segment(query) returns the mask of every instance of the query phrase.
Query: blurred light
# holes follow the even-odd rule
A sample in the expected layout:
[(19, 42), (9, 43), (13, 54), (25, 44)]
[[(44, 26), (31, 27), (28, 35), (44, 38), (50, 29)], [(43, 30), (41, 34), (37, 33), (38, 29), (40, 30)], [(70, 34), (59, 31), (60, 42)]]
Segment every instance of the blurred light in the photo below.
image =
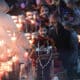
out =
[(34, 20), (30, 20), (31, 22), (31, 24), (35, 24), (35, 21)]
[(12, 67), (12, 64), (14, 64), (10, 61), (8, 61), (7, 64), (8, 65)]
[(4, 70), (0, 68), (0, 79), (4, 74)]
[(12, 16), (11, 15), (12, 19), (17, 19), (17, 16)]
[(11, 33), (11, 31), (9, 30), (6, 31), (9, 33)]
[(0, 40), (0, 45), (1, 47), (4, 46), (5, 42), (4, 40)]
[(16, 23), (17, 28), (20, 30), (21, 30), (23, 24), (21, 23)]
[(80, 35), (77, 35), (78, 39), (78, 42), (80, 42)]
[(27, 52), (24, 53), (24, 58), (27, 58), (29, 53)]
[(14, 22), (17, 23), (18, 21), (18, 16), (11, 16)]
[(14, 36), (15, 37), (11, 37), (12, 42), (13, 41), (16, 41), (16, 37)]
[(3, 71), (7, 71), (8, 72), (12, 71), (12, 66), (10, 65), (6, 62), (5, 63), (1, 63), (1, 68)]
[(3, 61), (7, 61), (8, 58), (7, 55), (3, 54), (0, 55), (0, 60)]
[(25, 37), (29, 40), (31, 39), (31, 34), (29, 33), (25, 33)]
[(35, 35), (32, 35), (32, 39), (36, 38), (35, 37)]
[(12, 61), (15, 62), (16, 62), (20, 59), (17, 58), (19, 57), (15, 55), (15, 56), (12, 57)]
[(13, 53), (12, 54), (12, 49), (8, 48), (7, 51), (8, 58), (11, 57), (12, 57)]
[(9, 53), (13, 52), (12, 51), (12, 49), (8, 48), (7, 51)]
[(14, 32), (13, 35), (11, 38), (11, 39), (14, 43), (16, 40), (16, 34)]
[(39, 5), (40, 5), (41, 1), (42, 0), (36, 0), (36, 4)]
[(25, 3), (21, 3), (20, 6), (23, 10), (25, 7)]
[(29, 42), (32, 46), (33, 43), (33, 40), (29, 40)]

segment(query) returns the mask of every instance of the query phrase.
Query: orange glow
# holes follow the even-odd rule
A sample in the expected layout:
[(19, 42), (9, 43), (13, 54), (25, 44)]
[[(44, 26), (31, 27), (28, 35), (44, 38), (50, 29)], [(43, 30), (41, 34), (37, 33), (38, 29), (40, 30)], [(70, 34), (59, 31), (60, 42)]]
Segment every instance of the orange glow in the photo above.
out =
[[(20, 60), (22, 60), (23, 62), (24, 54), (22, 53), (26, 52), (25, 55), (26, 58), (28, 55), (26, 51), (27, 48), (29, 48), (28, 40), (26, 39), (23, 32), (19, 32), (18, 29), (20, 29), (20, 30), (23, 29), (23, 21), (26, 19), (20, 20), (23, 18), (18, 19), (18, 16), (12, 16), (13, 20), (12, 21), (11, 16), (9, 19), (9, 15), (7, 16), (6, 17), (3, 13), (3, 18), (1, 15), (2, 18), (1, 19), (0, 26), (1, 24), (0, 31), (1, 31), (0, 38), (0, 77), (2, 73), (3, 75), (4, 72), (8, 72), (12, 71), (13, 67), (15, 67)], [(15, 23), (16, 25), (17, 23), (18, 30), (16, 27)]]
[[(0, 77), (2, 73), (3, 75), (4, 72), (8, 72), (12, 71), (13, 67), (15, 67), (19, 61), (19, 60), (23, 60), (23, 58), (24, 54), (22, 53), (26, 52), (25, 55), (26, 58), (28, 55), (28, 54), (25, 49), (27, 49), (27, 45), (28, 45), (28, 49), (29, 47), (28, 42), (26, 41), (28, 41), (25, 37), (23, 32), (19, 32), (18, 28), (19, 29), (21, 29), (19, 30), (23, 29), (23, 22), (21, 22), (25, 20), (23, 19), (22, 21), (20, 17), (20, 19), (18, 19), (18, 16), (12, 16), (13, 20), (9, 20), (12, 18), (10, 16), (10, 19), (8, 15), (6, 18), (6, 15), (5, 17), (3, 13), (3, 17), (4, 16), (1, 20), (1, 24), (0, 22), (1, 26), (0, 29), (1, 33), (0, 38)], [(16, 25), (14, 25), (17, 24), (17, 28), (16, 29)], [(15, 22), (15, 24), (13, 23)]]

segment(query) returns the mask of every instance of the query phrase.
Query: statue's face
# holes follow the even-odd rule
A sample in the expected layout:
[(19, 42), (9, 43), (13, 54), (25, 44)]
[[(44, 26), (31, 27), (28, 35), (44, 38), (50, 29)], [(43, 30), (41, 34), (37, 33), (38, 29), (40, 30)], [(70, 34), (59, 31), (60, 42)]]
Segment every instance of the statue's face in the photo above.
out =
[(52, 5), (59, 5), (59, 1), (61, 0), (46, 0), (47, 4)]
[(49, 10), (48, 7), (44, 6), (42, 6), (40, 10), (40, 13), (42, 16), (47, 15), (49, 14)]
[(39, 14), (38, 16), (38, 11), (33, 11), (33, 18), (34, 20), (38, 18)]
[(26, 16), (28, 20), (29, 18), (29, 20), (33, 18), (33, 13), (31, 12), (26, 12)]
[(57, 5), (59, 5), (60, 0), (52, 0), (52, 4)]
[(40, 28), (39, 30), (39, 34), (44, 37), (47, 35), (47, 29), (45, 28)]
[(38, 19), (38, 12), (36, 11), (31, 11), (33, 12), (30, 11), (28, 12), (26, 12), (26, 20), (30, 21), (31, 23), (29, 24), (36, 24), (36, 20)]
[(57, 18), (52, 15), (54, 14), (50, 15), (49, 20), (49, 22), (53, 25), (55, 25), (57, 22)]

